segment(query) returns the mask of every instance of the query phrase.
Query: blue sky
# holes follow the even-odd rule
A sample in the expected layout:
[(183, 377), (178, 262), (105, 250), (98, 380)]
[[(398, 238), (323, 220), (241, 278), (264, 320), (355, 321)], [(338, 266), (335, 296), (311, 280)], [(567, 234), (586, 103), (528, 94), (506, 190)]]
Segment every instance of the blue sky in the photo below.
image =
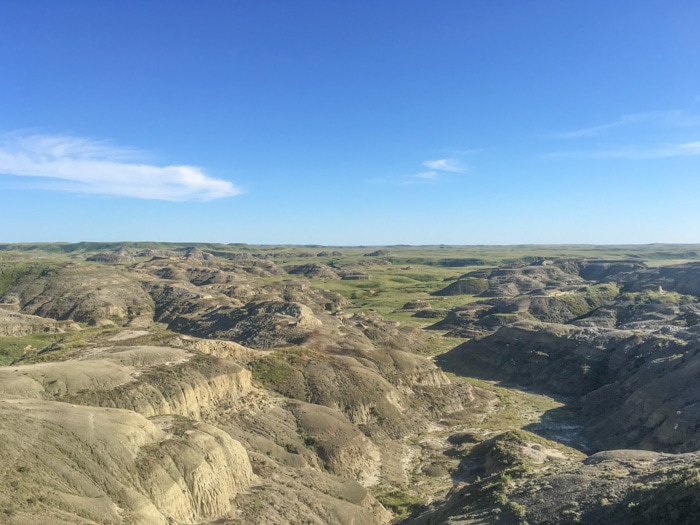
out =
[(693, 1), (394, 1), (117, 1), (0, 1), (0, 242), (141, 240), (349, 245), (366, 244), (463, 244), (700, 242), (700, 3)]

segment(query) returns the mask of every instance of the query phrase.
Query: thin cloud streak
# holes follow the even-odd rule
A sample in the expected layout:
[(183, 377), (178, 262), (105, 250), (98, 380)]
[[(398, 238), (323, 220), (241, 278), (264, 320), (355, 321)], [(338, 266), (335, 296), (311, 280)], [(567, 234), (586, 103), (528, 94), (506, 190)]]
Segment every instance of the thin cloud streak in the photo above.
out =
[[(450, 178), (454, 178), (454, 174), (459, 174), (467, 172), (469, 168), (457, 159), (451, 158), (444, 158), (440, 159), (423, 161), (422, 165), (429, 169), (414, 174), (391, 178), (382, 177), (373, 179), (369, 182), (377, 183), (380, 182), (384, 183), (393, 182), (400, 184), (416, 185), (419, 184), (438, 184), (444, 182)], [(479, 150), (470, 150), (474, 152)]]
[(226, 180), (210, 178), (199, 168), (191, 166), (158, 166), (134, 161), (138, 154), (136, 150), (116, 147), (105, 141), (96, 141), (88, 138), (58, 135), (38, 135), (22, 136), (12, 134), (4, 137), (0, 142), (0, 173), (14, 176), (39, 178), (50, 181), (46, 188), (69, 192), (172, 201), (206, 201), (238, 195), (242, 191)]
[(685, 112), (681, 110), (670, 110), (666, 111), (655, 111), (624, 115), (615, 121), (595, 126), (570, 131), (551, 134), (550, 137), (560, 139), (571, 139), (598, 136), (608, 130), (643, 123), (652, 123), (668, 127), (693, 127), (700, 126), (700, 116), (696, 115), (689, 115)]
[(466, 171), (466, 167), (461, 164), (458, 160), (450, 158), (445, 159), (429, 160), (423, 162), (423, 166), (427, 167), (432, 171), (439, 171), (455, 173), (462, 173)]
[(678, 144), (674, 144), (645, 149), (637, 147), (632, 147), (614, 150), (583, 152), (575, 152), (553, 153), (545, 155), (544, 159), (571, 158), (586, 158), (601, 159), (610, 158), (634, 160), (657, 159), (693, 156), (700, 155), (700, 141)]

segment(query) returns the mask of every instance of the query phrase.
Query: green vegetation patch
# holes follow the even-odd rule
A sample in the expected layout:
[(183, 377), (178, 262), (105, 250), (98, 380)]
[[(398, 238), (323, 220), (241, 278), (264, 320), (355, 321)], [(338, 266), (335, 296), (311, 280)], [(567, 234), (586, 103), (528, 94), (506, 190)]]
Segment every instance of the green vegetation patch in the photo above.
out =
[(306, 363), (312, 359), (318, 361), (327, 359), (327, 357), (307, 347), (288, 347), (277, 349), (270, 354), (251, 363), (250, 368), (253, 378), (269, 388), (289, 397), (297, 399), (306, 399), (306, 380), (302, 372)]
[(398, 520), (405, 518), (422, 507), (424, 503), (421, 498), (401, 489), (388, 489), (375, 494), (376, 499), (386, 508), (393, 512)]
[[(525, 392), (517, 389), (497, 386), (491, 382), (472, 378), (463, 377), (462, 379), (472, 385), (496, 394), (500, 401), (481, 423), (481, 427), (493, 430), (509, 430), (526, 426), (540, 421), (544, 413), (563, 406), (563, 403), (544, 395)], [(449, 377), (457, 377), (448, 372)]]
[(24, 355), (34, 356), (43, 349), (50, 350), (51, 345), (58, 345), (62, 344), (60, 338), (55, 334), (47, 334), (41, 333), (18, 337), (0, 337), (0, 365), (5, 366), (11, 364)]
[(39, 333), (18, 337), (0, 337), (0, 365), (19, 364), (30, 364), (51, 361), (59, 361), (68, 359), (74, 355), (77, 350), (86, 346), (91, 339), (115, 330), (108, 328), (83, 328), (82, 330), (62, 333)]
[(569, 310), (574, 316), (579, 317), (584, 315), (597, 308), (613, 301), (619, 294), (619, 288), (614, 284), (599, 284), (581, 288), (573, 293), (556, 296), (559, 300), (566, 304)]
[(56, 267), (55, 263), (40, 261), (41, 262), (23, 261), (3, 261), (0, 261), (0, 296), (4, 295), (18, 280), (24, 277), (33, 275), (38, 277), (51, 271)]
[(641, 306), (649, 304), (668, 304), (679, 305), (692, 303), (697, 300), (691, 296), (669, 291), (660, 291), (647, 290), (640, 292), (625, 292), (621, 294), (619, 298), (636, 306)]
[(435, 292), (432, 294), (438, 296), (461, 295), (478, 295), (488, 290), (489, 284), (487, 280), (482, 278), (463, 278), (453, 282), (444, 289)]

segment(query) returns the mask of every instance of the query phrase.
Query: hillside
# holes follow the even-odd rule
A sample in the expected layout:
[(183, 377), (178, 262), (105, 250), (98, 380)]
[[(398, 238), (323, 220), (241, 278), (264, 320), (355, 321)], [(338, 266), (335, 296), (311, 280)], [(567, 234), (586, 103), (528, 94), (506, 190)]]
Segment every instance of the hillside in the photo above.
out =
[(73, 245), (0, 245), (0, 497), (0, 520), (9, 523), (207, 523), (316, 524), (461, 523), (658, 522), (660, 515), (687, 524), (698, 506), (700, 318), (700, 246), (549, 247), (316, 247), (146, 243), (82, 243)]

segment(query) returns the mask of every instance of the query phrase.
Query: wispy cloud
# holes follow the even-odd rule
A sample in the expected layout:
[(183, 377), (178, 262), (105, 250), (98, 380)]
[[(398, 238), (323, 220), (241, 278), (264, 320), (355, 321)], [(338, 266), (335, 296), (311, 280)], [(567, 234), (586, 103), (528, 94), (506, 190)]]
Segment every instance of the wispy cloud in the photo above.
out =
[(545, 158), (553, 159), (560, 158), (577, 158), (618, 159), (641, 160), (693, 156), (700, 155), (700, 141), (675, 144), (670, 144), (648, 148), (643, 148), (635, 146), (610, 150), (589, 151), (554, 153), (546, 155)]
[(428, 168), (428, 171), (423, 171), (413, 175), (411, 178), (411, 183), (435, 183), (439, 182), (445, 177), (451, 174), (465, 173), (469, 168), (456, 158), (441, 158), (441, 159), (427, 160), (422, 163), (424, 167)]
[(186, 201), (195, 200), (206, 201), (240, 194), (241, 190), (228, 181), (209, 177), (199, 168), (191, 166), (158, 166), (136, 161), (138, 150), (116, 147), (105, 141), (97, 141), (89, 138), (60, 135), (27, 135), (11, 134), (0, 138), (0, 174), (38, 178), (44, 181), (52, 181), (48, 188), (78, 193), (94, 194), (174, 201)]
[(700, 141), (693, 142), (681, 144), (675, 146), (675, 150), (680, 153), (684, 155), (700, 155)]
[(466, 171), (466, 167), (462, 163), (456, 159), (450, 158), (443, 158), (445, 159), (430, 160), (424, 161), (423, 165), (431, 170), (436, 171), (459, 173)]
[(609, 130), (644, 123), (651, 123), (662, 126), (669, 127), (693, 127), (700, 126), (700, 115), (693, 115), (681, 110), (668, 110), (666, 111), (655, 111), (624, 115), (618, 119), (604, 124), (551, 134), (550, 138), (569, 139), (598, 136)]
[[(467, 173), (470, 169), (469, 166), (463, 163), (458, 159), (451, 157), (431, 160), (426, 160), (422, 162), (423, 168), (429, 168), (410, 175), (399, 175), (392, 177), (381, 177), (370, 180), (374, 183), (387, 183), (407, 185), (436, 185), (458, 178), (459, 174)], [(468, 150), (471, 154), (481, 150)]]

